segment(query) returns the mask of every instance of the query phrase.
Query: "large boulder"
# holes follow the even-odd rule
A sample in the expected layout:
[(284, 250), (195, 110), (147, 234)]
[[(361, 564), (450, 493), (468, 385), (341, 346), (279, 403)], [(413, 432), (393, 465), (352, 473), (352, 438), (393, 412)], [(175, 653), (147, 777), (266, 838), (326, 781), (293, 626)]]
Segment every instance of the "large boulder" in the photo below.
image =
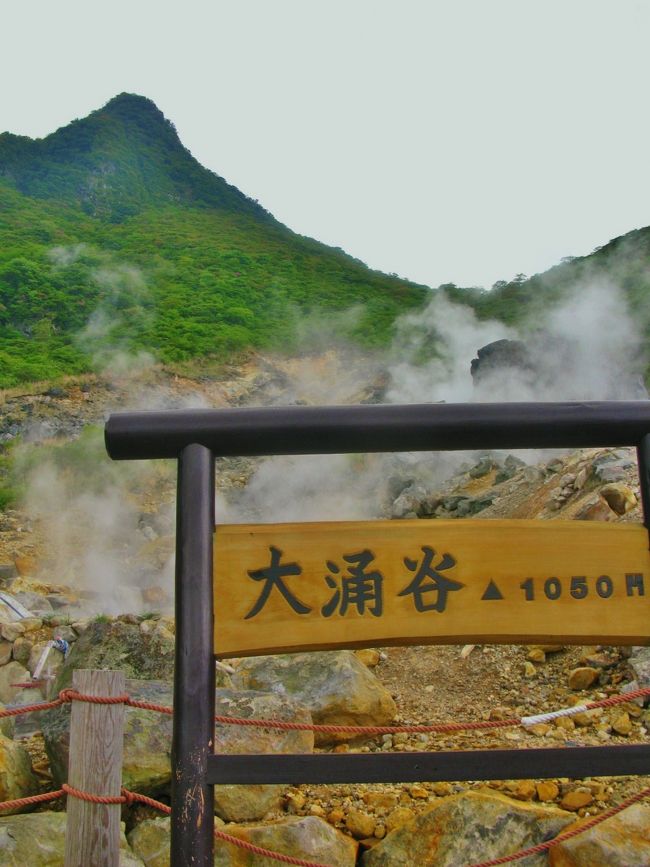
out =
[[(286, 731), (225, 724), (216, 726), (215, 752), (228, 754), (287, 753), (312, 753), (314, 744), (313, 732)], [(217, 691), (216, 713), (220, 716), (257, 719), (274, 719), (283, 721), (312, 723), (312, 717), (308, 710), (293, 700), (278, 694), (221, 689)], [(260, 819), (271, 810), (279, 807), (284, 785), (220, 785), (215, 787), (215, 812), (226, 821), (243, 821)]]
[(603, 452), (593, 460), (590, 470), (590, 480), (600, 485), (625, 481), (631, 474), (636, 472), (636, 462), (634, 453), (632, 449), (617, 449)]
[(7, 801), (30, 796), (36, 793), (38, 789), (38, 782), (33, 772), (30, 758), (28, 753), (19, 743), (0, 735), (0, 802)]
[[(125, 715), (123, 781), (125, 787), (143, 794), (156, 795), (169, 792), (171, 777), (171, 743), (173, 719), (170, 715), (127, 707)], [(313, 749), (313, 734), (309, 732), (286, 732), (239, 726), (217, 725), (215, 731), (215, 753), (310, 753)], [(246, 691), (236, 692), (229, 689), (217, 689), (216, 694), (216, 715), (244, 718), (266, 718), (311, 723), (311, 716), (307, 710), (285, 696)], [(258, 819), (278, 805), (284, 787), (259, 785), (241, 786), (215, 786), (215, 812), (227, 821), (245, 821)], [(57, 785), (67, 780), (70, 709), (67, 705), (42, 714), (42, 729), (52, 772)], [(136, 699), (168, 706), (173, 705), (172, 685), (161, 681), (127, 680), (127, 693)]]
[(559, 843), (549, 851), (549, 867), (638, 867), (650, 864), (650, 805), (640, 803), (631, 806), (617, 815), (565, 842)]
[[(390, 694), (370, 671), (349, 651), (302, 653), (250, 658), (241, 660), (233, 677), (233, 684), (237, 687), (287, 694), (309, 709), (315, 722), (319, 724), (373, 726), (390, 724), (396, 713), (396, 706)], [(316, 743), (324, 743), (351, 740), (350, 734), (335, 735), (316, 735)]]
[[(156, 794), (166, 790), (170, 781), (170, 768), (172, 716), (128, 707), (125, 714), (123, 772), (123, 784), (128, 788), (144, 794)], [(70, 731), (70, 705), (64, 705), (41, 714), (41, 726), (52, 773), (56, 786), (67, 781)], [(127, 691), (130, 696), (140, 700), (172, 706), (172, 684), (160, 681), (127, 680)]]
[(493, 377), (499, 378), (514, 371), (526, 381), (534, 382), (535, 369), (528, 350), (523, 342), (515, 340), (500, 339), (478, 349), (476, 358), (471, 360), (470, 371), (475, 385), (492, 380)]
[[(293, 857), (338, 867), (354, 867), (356, 861), (357, 843), (319, 818), (311, 817), (293, 818), (271, 825), (247, 827), (228, 826), (224, 830), (229, 834), (261, 847)], [(142, 821), (128, 835), (129, 842), (146, 867), (169, 867), (170, 821), (167, 817)], [(233, 844), (217, 839), (215, 843), (215, 853), (214, 864), (220, 867), (248, 867), (254, 863), (258, 867), (278, 867), (278, 860), (255, 855)]]
[[(21, 688), (12, 684), (28, 682), (31, 678), (29, 671), (22, 665), (16, 661), (12, 661), (0, 668), (0, 702), (7, 704), (13, 703)], [(36, 701), (41, 701), (41, 696), (38, 695), (32, 699)]]
[[(391, 832), (378, 844), (363, 856), (363, 867), (393, 867), (397, 865), (416, 864), (420, 867), (453, 867), (502, 857), (553, 838), (575, 819), (572, 814), (561, 810), (512, 800), (497, 793), (468, 792), (443, 799), (431, 809), (418, 815), (413, 822)], [(526, 867), (548, 867), (548, 856), (544, 853), (526, 859)]]
[[(10, 739), (14, 738), (15, 726), (15, 717), (2, 717), (0, 720), (0, 734)], [(0, 702), (0, 711), (5, 710), (5, 705)]]
[(139, 623), (129, 623), (118, 620), (108, 621), (98, 619), (91, 622), (72, 647), (56, 679), (54, 688), (55, 692), (72, 685), (72, 672), (76, 669), (91, 669), (122, 670), (127, 678), (154, 680), (172, 680), (174, 663), (174, 637), (164, 629), (144, 630)]
[[(66, 812), (42, 812), (34, 814), (0, 817), (0, 867), (64, 867)], [(127, 843), (122, 829), (120, 845), (119, 867), (143, 867), (143, 861), (133, 854)]]
[[(628, 660), (628, 664), (633, 674), (635, 681), (635, 688), (647, 688), (650, 684), (650, 647), (634, 647), (632, 654)], [(648, 703), (648, 698), (645, 698), (644, 703)]]

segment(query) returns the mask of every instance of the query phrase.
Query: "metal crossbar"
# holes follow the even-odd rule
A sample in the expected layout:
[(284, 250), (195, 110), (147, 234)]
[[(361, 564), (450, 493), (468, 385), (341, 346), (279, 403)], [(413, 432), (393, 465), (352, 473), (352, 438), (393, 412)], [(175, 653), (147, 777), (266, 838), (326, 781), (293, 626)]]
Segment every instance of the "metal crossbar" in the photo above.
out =
[(106, 426), (106, 445), (110, 456), (115, 459), (176, 458), (187, 445), (198, 442), (219, 456), (233, 456), (482, 449), (508, 449), (609, 446), (637, 446), (650, 430), (650, 402), (646, 401), (601, 402), (380, 405), (309, 407), (300, 406), (152, 412), (128, 412), (112, 414)]

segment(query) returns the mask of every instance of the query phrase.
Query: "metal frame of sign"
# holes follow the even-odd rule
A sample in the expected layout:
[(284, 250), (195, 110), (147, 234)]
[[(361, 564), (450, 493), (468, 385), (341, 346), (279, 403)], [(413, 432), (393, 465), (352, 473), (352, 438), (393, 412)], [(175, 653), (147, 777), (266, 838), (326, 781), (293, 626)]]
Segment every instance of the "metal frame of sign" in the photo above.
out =
[(494, 449), (617, 447), (636, 446), (645, 526), (650, 527), (650, 402), (556, 403), (452, 404), (385, 406), (243, 408), (239, 409), (113, 413), (105, 429), (106, 448), (113, 459), (178, 459), (176, 562), (176, 635), (172, 761), (171, 864), (175, 867), (210, 867), (213, 862), (214, 784), (380, 782), (508, 779), (565, 776), (572, 777), (650, 773), (650, 745), (512, 750), (478, 750), (428, 753), (293, 755), (214, 755), (215, 672), (214, 659), (213, 552), (215, 485), (215, 456)]

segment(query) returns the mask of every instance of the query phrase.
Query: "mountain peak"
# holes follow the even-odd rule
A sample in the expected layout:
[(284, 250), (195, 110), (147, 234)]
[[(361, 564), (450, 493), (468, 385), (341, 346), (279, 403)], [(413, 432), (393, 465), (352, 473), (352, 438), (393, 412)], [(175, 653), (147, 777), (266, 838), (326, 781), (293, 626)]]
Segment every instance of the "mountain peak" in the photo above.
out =
[(162, 114), (153, 100), (145, 96), (134, 93), (123, 92), (111, 98), (100, 111), (117, 110), (124, 106), (131, 107), (136, 107), (141, 110), (152, 110), (157, 113)]
[(199, 164), (181, 142), (174, 126), (150, 98), (125, 92), (114, 97), (101, 108), (40, 140), (23, 139), (9, 134), (0, 138), (0, 176), (15, 186), (21, 193), (36, 198), (54, 199), (75, 203), (92, 216), (119, 222), (152, 206), (175, 204), (246, 214), (267, 221), (271, 217), (263, 208), (220, 177)]
[(100, 116), (108, 117), (129, 125), (134, 125), (139, 128), (150, 133), (171, 132), (178, 138), (174, 125), (168, 120), (152, 99), (140, 95), (123, 92), (112, 98), (103, 107), (92, 113), (89, 117)]

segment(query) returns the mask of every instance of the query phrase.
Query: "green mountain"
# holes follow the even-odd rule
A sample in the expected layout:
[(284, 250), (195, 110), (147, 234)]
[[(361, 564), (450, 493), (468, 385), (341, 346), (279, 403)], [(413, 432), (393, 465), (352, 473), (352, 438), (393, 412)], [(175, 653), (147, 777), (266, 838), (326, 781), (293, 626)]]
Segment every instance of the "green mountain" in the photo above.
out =
[(150, 207), (160, 207), (171, 203), (218, 209), (271, 221), (271, 217), (264, 209), (213, 173), (201, 166), (182, 145), (174, 127), (150, 99), (122, 93), (83, 120), (77, 120), (42, 140), (35, 140), (6, 133), (0, 135), (0, 174), (14, 185), (18, 191), (30, 197), (55, 200), (77, 205), (87, 214), (113, 222), (120, 222)]
[[(122, 93), (102, 108), (38, 141), (4, 132), (0, 137), (0, 387), (86, 371), (118, 352), (148, 352), (167, 364), (206, 357), (222, 359), (251, 348), (296, 349), (298, 339), (308, 346), (337, 337), (368, 347), (386, 345), (396, 316), (425, 302), (430, 289), (373, 270), (343, 252), (291, 232), (256, 202), (199, 164), (181, 143), (174, 127), (149, 99)], [(457, 301), (470, 305), (480, 318), (493, 318), (532, 328), (545, 309), (593, 279), (611, 280), (622, 287), (650, 343), (650, 231), (648, 227), (615, 239), (589, 256), (565, 261), (543, 274), (498, 282), (491, 290), (447, 284), (437, 288)]]
[(291, 232), (254, 201), (199, 164), (182, 145), (174, 128), (149, 99), (123, 93), (99, 110), (38, 141), (5, 133), (0, 136), (0, 387), (87, 370), (114, 350), (147, 351), (166, 363), (204, 355), (220, 357), (253, 347), (292, 348), (298, 324), (315, 320), (311, 333), (318, 336), (318, 318), (359, 305), (358, 315), (336, 319), (341, 336), (370, 345), (385, 342), (395, 315), (422, 302), (426, 288), (377, 272), (342, 252)]

